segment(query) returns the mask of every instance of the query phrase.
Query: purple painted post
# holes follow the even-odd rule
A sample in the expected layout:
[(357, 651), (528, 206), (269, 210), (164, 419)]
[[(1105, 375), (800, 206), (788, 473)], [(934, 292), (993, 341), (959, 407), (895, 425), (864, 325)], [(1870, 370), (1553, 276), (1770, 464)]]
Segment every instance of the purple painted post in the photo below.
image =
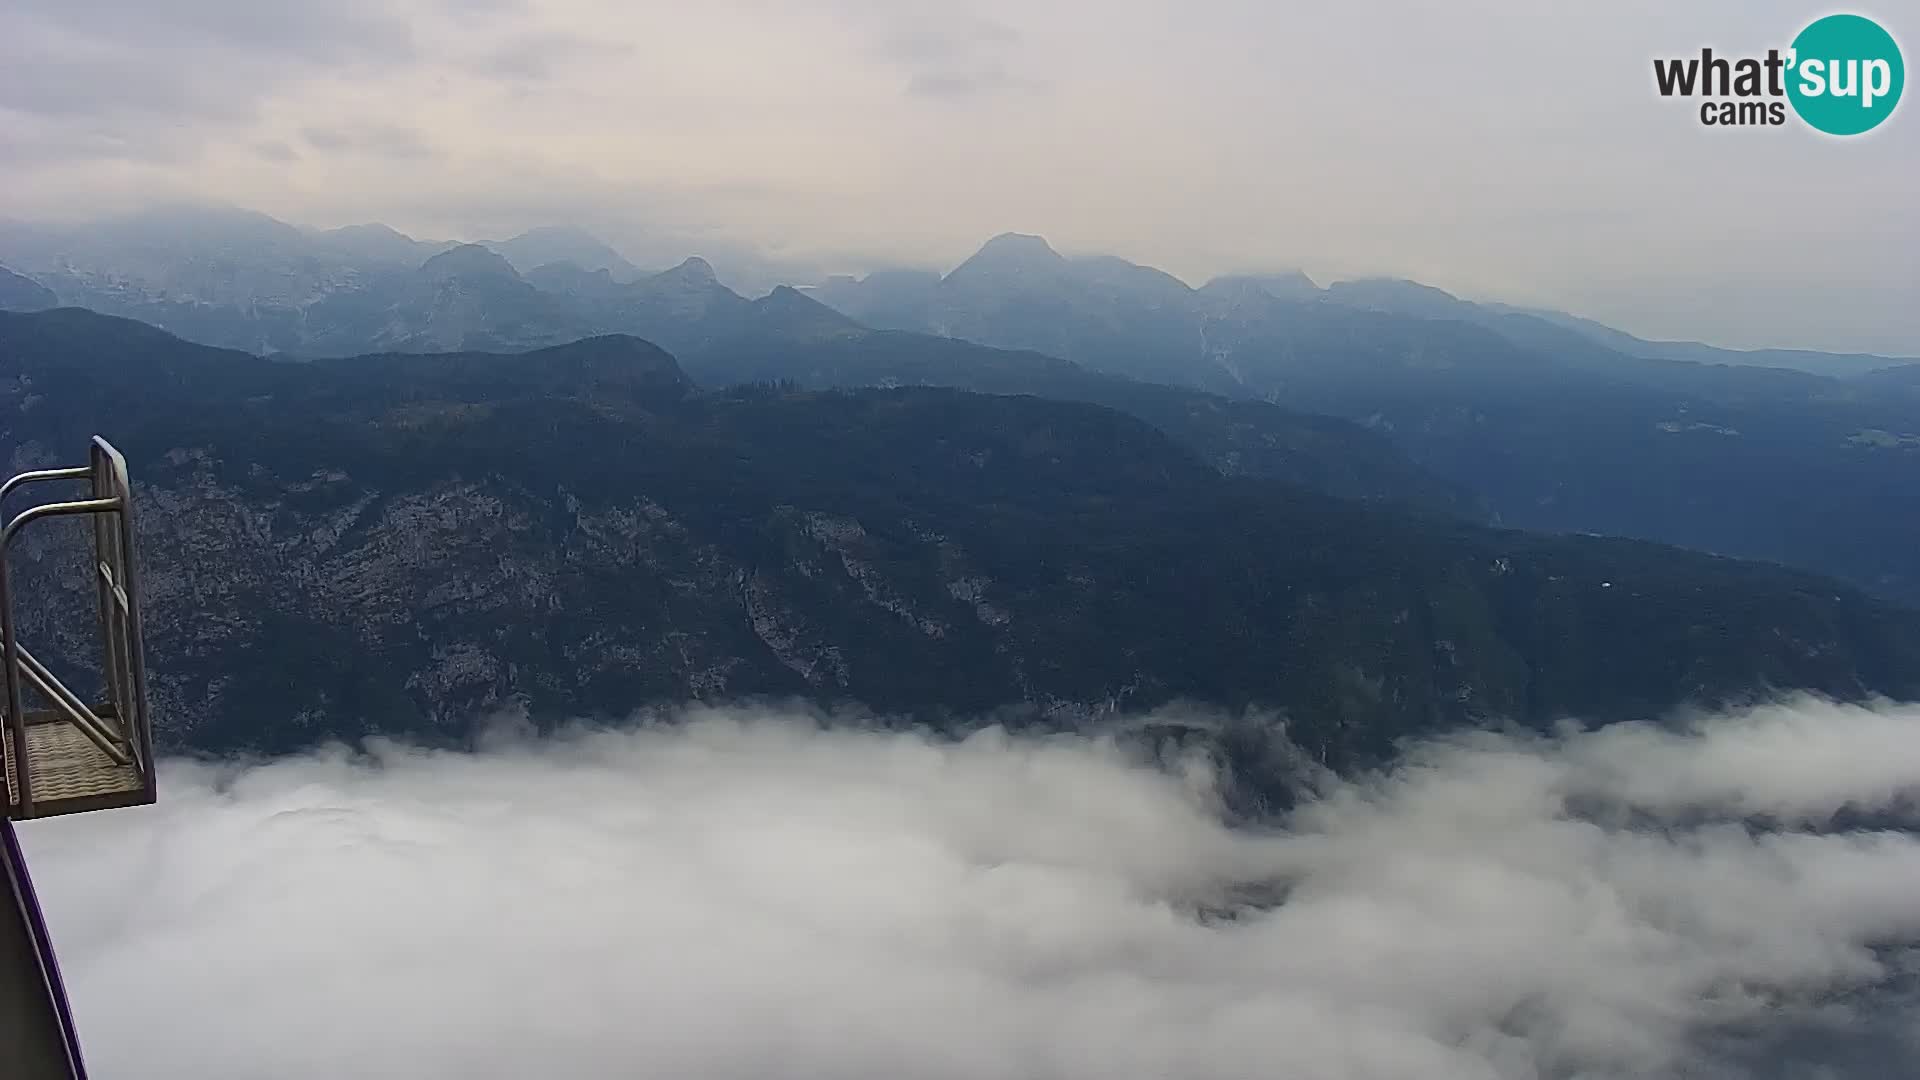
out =
[(75, 1027), (54, 950), (11, 819), (0, 817), (0, 858), (12, 879), (9, 883), (17, 899), (21, 915), (34, 941), (45, 985), (59, 1025), (74, 1080), (85, 1080), (86, 1075)]

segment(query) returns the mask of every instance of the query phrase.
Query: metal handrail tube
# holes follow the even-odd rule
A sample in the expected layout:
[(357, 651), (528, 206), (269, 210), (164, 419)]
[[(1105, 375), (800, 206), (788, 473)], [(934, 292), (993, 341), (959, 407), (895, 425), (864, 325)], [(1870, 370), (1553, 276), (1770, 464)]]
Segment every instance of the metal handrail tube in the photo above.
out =
[[(118, 561), (112, 548), (117, 537), (105, 515), (93, 515), (91, 523), (94, 543), (96, 606), (103, 655), (103, 667), (108, 698), (120, 720), (124, 742), (131, 751), (133, 726), (125, 693), (129, 678), (122, 661), (122, 645), (119, 635), (122, 614), (131, 601), (120, 588), (115, 571), (107, 560)], [(102, 479), (96, 467), (93, 483), (95, 494), (99, 493)]]
[[(122, 503), (119, 497), (111, 497), (45, 504), (22, 511), (0, 529), (0, 654), (4, 659), (0, 666), (4, 673), (10, 740), (15, 761), (17, 803), (23, 816), (31, 816), (32, 804), (27, 729), (21, 705), (18, 648), (11, 604), (8, 559), (11, 540), (24, 526), (42, 518), (118, 510)], [(46, 470), (47, 473), (64, 474), (70, 470)]]
[[(37, 817), (33, 785), (31, 723), (22, 702), (23, 685), (47, 699), (53, 710), (33, 719), (72, 724), (117, 767), (131, 767), (148, 803), (155, 797), (156, 778), (152, 770), (153, 730), (148, 712), (131, 486), (124, 457), (105, 438), (92, 438), (88, 466), (36, 470), (16, 475), (0, 484), (0, 500), (27, 484), (44, 481), (87, 480), (89, 497), (28, 507), (0, 525), (0, 678), (5, 682), (5, 718), (0, 723), (0, 745), (14, 761), (11, 816)], [(41, 517), (91, 516), (97, 607), (107, 693), (98, 709), (75, 693), (20, 643), (12, 606), (11, 551), (15, 536)]]
[(13, 801), (21, 816), (31, 816), (32, 798), (28, 751), (27, 726), (21, 705), (15, 631), (12, 613), (8, 567), (4, 540), (0, 540), (0, 677), (5, 683), (5, 704), (10, 756), (13, 764), (14, 789), (12, 793)]
[(116, 496), (44, 504), (28, 508), (17, 515), (0, 530), (0, 551), (4, 551), (15, 534), (26, 525), (42, 518), (116, 511), (121, 507), (121, 499)]
[[(119, 585), (128, 602), (124, 613), (123, 638), (125, 653), (122, 658), (132, 683), (127, 689), (130, 708), (125, 709), (131, 744), (135, 745), (146, 798), (150, 801), (157, 796), (157, 776), (154, 769), (153, 740), (144, 654), (144, 634), (135, 539), (135, 514), (130, 478), (123, 454), (97, 434), (91, 441), (90, 452), (93, 464), (105, 475), (119, 504), (116, 516), (119, 536), (115, 547), (120, 573)], [(96, 478), (95, 494), (101, 486)]]
[[(126, 650), (124, 637), (126, 611), (130, 602), (104, 562), (100, 562), (99, 597), (98, 612), (105, 656), (105, 671), (108, 695), (125, 735), (125, 742), (131, 751), (136, 743), (133, 713), (127, 694), (131, 680), (125, 654)], [(108, 537), (102, 516), (95, 516), (97, 551)]]
[(60, 468), (30, 471), (18, 474), (0, 484), (0, 500), (26, 484), (47, 481), (87, 478), (91, 472), (91, 466), (77, 466)]

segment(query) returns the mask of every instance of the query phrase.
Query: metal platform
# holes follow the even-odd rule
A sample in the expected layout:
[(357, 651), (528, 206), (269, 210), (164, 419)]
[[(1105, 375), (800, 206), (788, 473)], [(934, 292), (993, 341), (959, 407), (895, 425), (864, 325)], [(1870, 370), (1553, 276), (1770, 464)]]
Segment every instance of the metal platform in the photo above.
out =
[[(87, 465), (22, 473), (0, 484), (0, 503), (27, 484), (85, 482), (86, 498), (30, 505), (0, 526), (0, 678), (5, 682), (0, 717), (0, 770), (5, 779), (6, 813), (0, 817), (0, 1076), (10, 1080), (85, 1080), (86, 1072), (52, 941), (14, 832), (13, 820), (153, 803), (156, 794), (142, 645), (139, 595), (134, 554), (133, 500), (124, 458), (105, 439), (93, 438)], [(92, 525), (91, 561), (96, 610), (74, 609), (72, 616), (97, 620), (104, 702), (88, 705), (17, 639), (8, 557), (21, 530), (42, 518), (85, 515)], [(32, 709), (24, 704), (29, 693), (40, 699)]]
[[(145, 797), (145, 780), (132, 762), (118, 763), (61, 715), (49, 710), (40, 710), (28, 713), (27, 760), (31, 763), (33, 795), (41, 816), (140, 804), (151, 800)], [(6, 780), (9, 805), (16, 803), (18, 790), (12, 753), (6, 755)]]
[[(4, 676), (4, 737), (0, 737), (0, 758), (4, 758), (8, 818), (24, 819), (151, 803), (155, 795), (134, 549), (133, 504), (124, 458), (109, 443), (97, 437), (92, 441), (88, 465), (23, 473), (0, 485), (0, 501), (28, 483), (85, 481), (89, 489), (87, 498), (29, 506), (0, 527), (0, 676)], [(10, 548), (22, 529), (35, 521), (54, 516), (88, 516), (92, 524), (92, 552), (100, 660), (107, 701), (96, 705), (85, 703), (17, 639), (8, 562)], [(23, 697), (30, 692), (41, 700), (41, 708), (26, 708)]]

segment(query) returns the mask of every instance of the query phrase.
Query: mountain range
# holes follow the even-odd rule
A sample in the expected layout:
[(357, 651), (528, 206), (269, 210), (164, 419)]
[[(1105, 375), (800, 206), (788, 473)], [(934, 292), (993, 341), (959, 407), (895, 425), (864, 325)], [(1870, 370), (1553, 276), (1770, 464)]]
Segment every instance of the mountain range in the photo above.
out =
[[(190, 300), (261, 309), (263, 326), (285, 333), (285, 314), (302, 310), (333, 292), (365, 286), (386, 271), (407, 270), (464, 241), (416, 238), (377, 221), (326, 229), (291, 224), (254, 211), (216, 204), (166, 203), (124, 215), (75, 224), (0, 218), (0, 262), (51, 285), (67, 302), (92, 307), (105, 297), (132, 304)], [(695, 241), (661, 228), (627, 232), (624, 252), (577, 226), (539, 226), (503, 239), (479, 239), (523, 273), (543, 265), (563, 262), (630, 280), (679, 262)], [(707, 234), (697, 241), (730, 286), (759, 294), (779, 283), (817, 280), (821, 273), (805, 263), (771, 257)], [(260, 352), (282, 347), (266, 340), (249, 346)]]
[(975, 340), (998, 339), (1062, 356), (1090, 348), (1140, 366), (1136, 374), (1187, 381), (1214, 375), (1205, 369), (1217, 365), (1228, 379), (1246, 383), (1233, 364), (1238, 338), (1209, 332), (1244, 307), (1262, 308), (1269, 301), (1314, 302), (1435, 320), (1467, 322), (1510, 335), (1521, 345), (1562, 347), (1580, 341), (1625, 358), (1683, 361), (1707, 365), (1786, 368), (1839, 378), (1917, 362), (1920, 358), (1773, 349), (1735, 351), (1692, 342), (1648, 341), (1592, 320), (1557, 311), (1464, 301), (1440, 289), (1399, 278), (1368, 278), (1335, 282), (1323, 289), (1300, 272), (1223, 275), (1196, 289), (1165, 272), (1111, 256), (1064, 257), (1037, 235), (1009, 233), (996, 236), (951, 272), (897, 271), (831, 278), (812, 291), (818, 299), (870, 325), (918, 329)]
[[(266, 353), (339, 357), (376, 351), (527, 350), (618, 332), (663, 346), (701, 386), (779, 379), (809, 387), (938, 385), (1106, 404), (1147, 420), (1226, 472), (1279, 478), (1336, 495), (1391, 502), (1539, 531), (1629, 536), (1817, 570), (1900, 602), (1920, 605), (1920, 416), (1912, 389), (1914, 367), (1893, 358), (1779, 352), (1739, 353), (1686, 343), (1649, 343), (1570, 316), (1471, 303), (1408, 281), (1364, 280), (1319, 287), (1299, 273), (1223, 277), (1194, 290), (1170, 275), (1113, 257), (1063, 258), (1037, 236), (1001, 235), (948, 274), (897, 270), (749, 299), (726, 287), (707, 261), (692, 257), (666, 272), (638, 273), (588, 235), (544, 230), (498, 245), (424, 246), (380, 226), (316, 234), (253, 218), (203, 227), (190, 245), (171, 232), (64, 241), (87, 256), (51, 255), (52, 233), (20, 248), (0, 229), (0, 262), (24, 253), (28, 267), (91, 265), (89, 272), (33, 270), (60, 301), (148, 321), (193, 340)], [(569, 259), (520, 268), (504, 253)], [(1790, 362), (1829, 373), (1763, 365)]]
[[(192, 344), (135, 321), (67, 308), (0, 316), (0, 432), (18, 469), (63, 460), (95, 430), (109, 431), (138, 467), (152, 693), (164, 743), (173, 748), (276, 750), (370, 730), (455, 738), (487, 707), (520, 699), (538, 716), (617, 715), (648, 702), (789, 695), (856, 703), (934, 725), (1073, 723), (1180, 699), (1261, 711), (1324, 761), (1377, 757), (1400, 735), (1497, 718), (1541, 725), (1567, 715), (1606, 721), (1795, 686), (1842, 696), (1920, 693), (1920, 616), (1811, 574), (1620, 539), (1542, 536), (1328, 496), (1273, 479), (1227, 475), (1146, 421), (1096, 404), (918, 386), (827, 391), (764, 383), (705, 392), (657, 345), (616, 334), (518, 354), (398, 352), (293, 361)], [(88, 636), (89, 575), (52, 527), (27, 534), (15, 555), (22, 637), (70, 672), (85, 670)]]
[[(1780, 353), (1735, 354), (1702, 346), (1646, 343), (1588, 324), (1470, 303), (1414, 282), (1348, 281), (1319, 291), (1297, 277), (1219, 280), (1196, 290), (1157, 270), (1112, 259), (1066, 259), (1035, 236), (1002, 236), (946, 276), (889, 274), (835, 282), (813, 295), (867, 325), (958, 337), (999, 347), (1037, 349), (1100, 370), (1350, 419), (1385, 434), (1418, 464), (1479, 494), (1501, 523), (1538, 530), (1632, 536), (1820, 570), (1909, 603), (1920, 603), (1920, 411), (1907, 387), (1920, 367), (1892, 358), (1792, 354), (1794, 359), (1847, 376), (1758, 365)], [(1664, 350), (1702, 358), (1682, 360), (1653, 355)]]

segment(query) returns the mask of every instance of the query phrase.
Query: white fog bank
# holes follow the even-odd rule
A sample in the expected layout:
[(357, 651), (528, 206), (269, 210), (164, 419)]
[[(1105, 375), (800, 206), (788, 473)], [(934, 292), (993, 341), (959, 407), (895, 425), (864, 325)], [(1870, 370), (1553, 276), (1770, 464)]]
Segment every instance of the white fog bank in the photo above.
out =
[[(1472, 734), (1421, 745), (1388, 772), (1338, 781), (1271, 827), (1227, 827), (1207, 768), (1163, 771), (1100, 739), (1025, 740), (994, 731), (953, 744), (910, 734), (824, 729), (810, 716), (707, 708), (635, 730), (499, 739), (479, 753), (430, 752), (389, 744), (242, 766), (175, 763), (164, 771), (160, 805), (22, 826), (96, 1078), (564, 1077), (1143, 1080), (1273, 1077), (1456, 1080), (1750, 1075), (1752, 1058), (1797, 1076), (1793, 1045), (1842, 1048), (1910, 1062), (1903, 945), (1920, 937), (1920, 841), (1906, 828), (1920, 784), (1920, 705), (1854, 707), (1797, 699), (1735, 715), (1538, 739)], [(1793, 1034), (1786, 1049), (1749, 1046), (1751, 1033)]]

